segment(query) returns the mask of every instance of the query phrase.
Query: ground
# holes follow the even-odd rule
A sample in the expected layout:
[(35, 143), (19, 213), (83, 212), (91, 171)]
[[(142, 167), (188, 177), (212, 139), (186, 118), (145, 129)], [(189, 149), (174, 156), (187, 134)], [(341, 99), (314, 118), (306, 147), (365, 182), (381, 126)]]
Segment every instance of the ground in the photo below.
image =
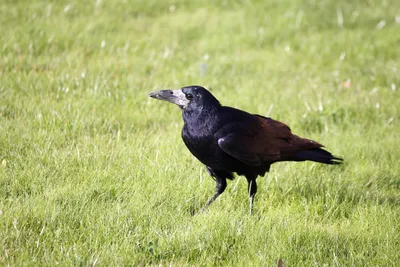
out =
[[(395, 0), (379, 1), (288, 0), (278, 1), (161, 1), (149, 0), (71, 1), (4, 0), (0, 7), (0, 264), (14, 266), (119, 266), (124, 265), (275, 266), (280, 258), (289, 266), (398, 266), (400, 259), (400, 156), (399, 143), (400, 121), (400, 2)], [(177, 88), (192, 84), (205, 85), (224, 104), (277, 119), (289, 125), (294, 133), (321, 142), (331, 152), (346, 159), (342, 166), (328, 166), (310, 162), (273, 164), (270, 174), (258, 179), (259, 191), (256, 197), (254, 216), (249, 215), (247, 181), (242, 176), (229, 183), (226, 191), (204, 214), (193, 216), (214, 192), (215, 183), (208, 175), (205, 169), (186, 149), (180, 137), (182, 122), (180, 110), (175, 106), (148, 98), (148, 92), (168, 88)]]

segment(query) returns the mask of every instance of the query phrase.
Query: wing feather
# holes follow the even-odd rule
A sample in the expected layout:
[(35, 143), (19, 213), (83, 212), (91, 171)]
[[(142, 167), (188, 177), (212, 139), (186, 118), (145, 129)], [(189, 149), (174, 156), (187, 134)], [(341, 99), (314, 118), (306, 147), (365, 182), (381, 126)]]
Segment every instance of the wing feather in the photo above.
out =
[(256, 115), (251, 122), (228, 124), (217, 133), (219, 146), (224, 152), (237, 159), (251, 166), (260, 166), (267, 162), (273, 162), (285, 160), (290, 160), (298, 151), (322, 147), (322, 145), (312, 140), (301, 138), (292, 134), (290, 128), (283, 123), (272, 119)]

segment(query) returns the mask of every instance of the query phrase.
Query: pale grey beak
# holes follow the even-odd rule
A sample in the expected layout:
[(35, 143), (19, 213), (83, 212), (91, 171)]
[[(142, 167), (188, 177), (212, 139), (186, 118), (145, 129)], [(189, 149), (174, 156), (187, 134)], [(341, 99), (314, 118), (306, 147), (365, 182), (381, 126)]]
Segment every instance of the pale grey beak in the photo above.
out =
[(175, 104), (184, 109), (190, 102), (186, 97), (184, 93), (180, 90), (162, 90), (154, 92), (153, 92), (148, 95), (151, 97), (160, 100), (164, 100)]

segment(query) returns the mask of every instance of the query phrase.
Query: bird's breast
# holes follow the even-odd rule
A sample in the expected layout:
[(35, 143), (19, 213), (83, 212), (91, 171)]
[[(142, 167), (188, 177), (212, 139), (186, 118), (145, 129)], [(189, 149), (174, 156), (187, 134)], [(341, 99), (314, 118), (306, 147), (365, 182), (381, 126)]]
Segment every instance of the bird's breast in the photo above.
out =
[(205, 165), (209, 165), (214, 159), (214, 158), (218, 153), (219, 148), (216, 140), (214, 140), (214, 136), (203, 134), (200, 132), (191, 132), (183, 129), (182, 134), (182, 138), (185, 144), (191, 153), (199, 160)]

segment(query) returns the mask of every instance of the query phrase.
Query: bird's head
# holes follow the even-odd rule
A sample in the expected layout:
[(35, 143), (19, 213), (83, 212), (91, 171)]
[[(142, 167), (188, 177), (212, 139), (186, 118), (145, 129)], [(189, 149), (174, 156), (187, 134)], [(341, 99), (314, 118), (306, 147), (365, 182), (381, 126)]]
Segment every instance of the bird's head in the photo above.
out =
[(206, 106), (218, 106), (220, 105), (218, 101), (209, 91), (202, 87), (194, 85), (195, 86), (187, 86), (177, 90), (162, 90), (150, 93), (149, 96), (156, 99), (163, 100), (173, 103), (179, 106), (182, 110), (187, 112), (190, 111), (202, 110)]

